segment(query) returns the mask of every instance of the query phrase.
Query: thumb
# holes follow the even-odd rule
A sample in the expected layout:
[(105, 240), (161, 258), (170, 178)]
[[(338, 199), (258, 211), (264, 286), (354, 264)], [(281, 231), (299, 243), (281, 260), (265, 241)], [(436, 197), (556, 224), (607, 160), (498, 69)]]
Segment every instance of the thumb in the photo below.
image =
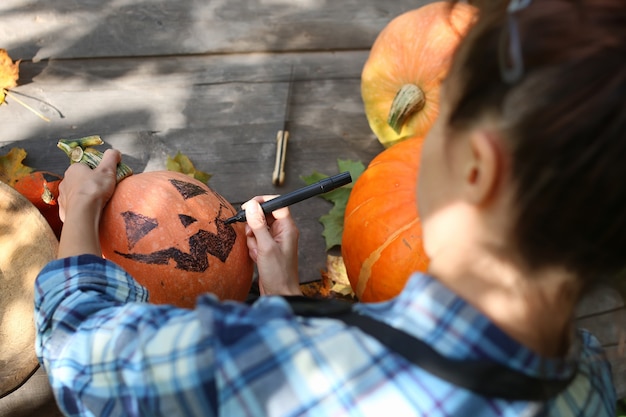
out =
[(103, 157), (97, 168), (101, 171), (110, 174), (111, 172), (115, 173), (117, 165), (121, 160), (121, 154), (118, 150), (114, 149), (109, 149), (104, 152)]

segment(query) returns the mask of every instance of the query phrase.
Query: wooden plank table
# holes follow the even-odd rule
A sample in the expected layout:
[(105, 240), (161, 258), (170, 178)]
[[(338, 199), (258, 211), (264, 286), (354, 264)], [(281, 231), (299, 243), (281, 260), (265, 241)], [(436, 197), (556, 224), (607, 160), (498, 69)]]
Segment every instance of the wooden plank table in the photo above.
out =
[[(360, 72), (376, 35), (396, 15), (424, 4), (427, 0), (250, 0), (246, 1), (206, 0), (87, 0), (79, 2), (68, 0), (4, 0), (0, 5), (0, 45), (15, 59), (22, 59), (19, 86), (12, 91), (51, 120), (47, 124), (10, 99), (0, 110), (0, 155), (17, 146), (28, 151), (27, 165), (61, 174), (69, 164), (64, 154), (55, 148), (58, 139), (100, 134), (108, 145), (123, 151), (125, 161), (137, 172), (165, 169), (166, 158), (180, 151), (188, 155), (199, 169), (214, 174), (209, 184), (236, 206), (256, 194), (280, 194), (305, 185), (300, 177), (316, 171), (328, 174), (338, 173), (337, 158), (368, 162), (383, 149), (368, 127), (360, 96)], [(596, 332), (611, 354), (619, 395), (626, 395), (623, 301), (610, 291), (592, 295), (580, 308), (581, 323)], [(329, 211), (331, 204), (318, 197), (291, 208), (301, 231), (300, 276), (303, 282), (318, 279), (325, 266), (326, 254), (319, 217)], [(290, 71), (294, 67), (294, 82), (289, 117), (290, 140), (288, 144), (285, 185), (278, 187), (271, 184), (277, 131), (282, 128)]]
[[(368, 162), (382, 149), (367, 125), (360, 96), (360, 72), (374, 38), (391, 18), (424, 2), (405, 1), (380, 2), (270, 1), (229, 2), (225, 1), (135, 2), (58, 1), (54, 3), (13, 0), (0, 4), (2, 46), (16, 59), (22, 59), (20, 85), (13, 91), (30, 97), (19, 96), (52, 120), (47, 124), (10, 99), (0, 115), (4, 127), (0, 136), (0, 151), (19, 145), (29, 152), (28, 165), (61, 173), (67, 166), (67, 158), (55, 148), (57, 139), (100, 134), (107, 144), (123, 151), (125, 161), (137, 172), (164, 169), (167, 156), (174, 156), (178, 150), (188, 155), (198, 168), (214, 175), (209, 184), (236, 205), (257, 194), (279, 194), (305, 185), (299, 177), (317, 171), (328, 174), (338, 173), (337, 158)], [(331, 204), (319, 198), (291, 208), (301, 230), (300, 275), (303, 282), (318, 279), (326, 257), (319, 217), (329, 211)], [(285, 184), (280, 188), (271, 184), (277, 132), (282, 126), (291, 67), (294, 71)]]

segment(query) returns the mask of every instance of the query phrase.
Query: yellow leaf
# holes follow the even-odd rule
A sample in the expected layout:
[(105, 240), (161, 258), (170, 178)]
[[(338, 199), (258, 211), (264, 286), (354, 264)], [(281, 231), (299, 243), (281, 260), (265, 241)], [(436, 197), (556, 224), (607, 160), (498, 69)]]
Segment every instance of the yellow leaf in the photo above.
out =
[(350, 284), (347, 274), (346, 268), (342, 257), (340, 256), (327, 255), (327, 274), (332, 283), (331, 291), (344, 296), (354, 297), (355, 295)]
[(5, 95), (5, 90), (15, 87), (17, 85), (17, 81), (19, 77), (19, 66), (20, 60), (15, 62), (11, 59), (6, 50), (0, 48), (0, 89), (2, 92), (0, 95), (0, 104), (4, 103)]
[(321, 270), (321, 280), (300, 284), (300, 288), (304, 296), (315, 298), (333, 298), (351, 302), (357, 301), (356, 297), (351, 288), (344, 262), (342, 256), (327, 255), (326, 270)]
[(181, 167), (179, 163), (177, 162), (172, 158), (168, 156), (166, 163), (166, 169), (169, 171), (179, 172), (183, 172)]
[(33, 168), (23, 165), (23, 161), (27, 155), (27, 152), (21, 148), (12, 148), (6, 155), (0, 156), (0, 181), (12, 186), (22, 177), (29, 174), (33, 171)]
[(211, 178), (211, 174), (198, 170), (195, 167), (189, 158), (184, 154), (178, 151), (174, 158), (168, 156), (166, 163), (166, 169), (170, 171), (181, 172), (206, 184), (209, 180)]

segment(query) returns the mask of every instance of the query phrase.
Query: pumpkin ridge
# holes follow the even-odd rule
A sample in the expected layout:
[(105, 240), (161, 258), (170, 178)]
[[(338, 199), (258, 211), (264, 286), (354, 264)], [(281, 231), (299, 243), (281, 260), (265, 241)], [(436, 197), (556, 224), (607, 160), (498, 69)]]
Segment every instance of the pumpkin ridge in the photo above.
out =
[[(366, 205), (373, 201), (377, 200), (378, 196), (371, 196), (366, 199), (360, 202), (355, 206), (351, 207), (350, 211), (344, 218), (349, 218), (354, 215)], [(395, 194), (402, 195), (406, 194), (406, 189), (399, 186), (398, 188), (386, 193), (387, 196), (392, 196)], [(396, 205), (392, 207), (397, 207), (397, 203)]]
[(362, 264), (359, 274), (356, 291), (357, 297), (361, 297), (366, 288), (368, 282), (371, 276), (371, 272), (374, 265), (380, 257), (382, 252), (391, 244), (405, 231), (411, 228), (420, 221), (418, 217), (397, 230), (391, 235), (374, 251), (365, 260)]

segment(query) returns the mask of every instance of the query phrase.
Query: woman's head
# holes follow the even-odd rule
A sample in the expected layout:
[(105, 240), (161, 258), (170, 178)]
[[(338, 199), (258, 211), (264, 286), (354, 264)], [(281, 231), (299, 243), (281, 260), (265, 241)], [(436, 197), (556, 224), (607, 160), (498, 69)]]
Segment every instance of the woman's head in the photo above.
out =
[(561, 266), (582, 277), (596, 278), (600, 274), (612, 273), (626, 266), (626, 7), (624, 0), (542, 0), (514, 2), (531, 4), (516, 11), (507, 10), (508, 3), (487, 0), (476, 23), (459, 47), (443, 89), (441, 118), (438, 122), (439, 133), (453, 141), (463, 132), (486, 120), (492, 120), (509, 158), (508, 183), (512, 190), (511, 238), (514, 246), (530, 268)]

